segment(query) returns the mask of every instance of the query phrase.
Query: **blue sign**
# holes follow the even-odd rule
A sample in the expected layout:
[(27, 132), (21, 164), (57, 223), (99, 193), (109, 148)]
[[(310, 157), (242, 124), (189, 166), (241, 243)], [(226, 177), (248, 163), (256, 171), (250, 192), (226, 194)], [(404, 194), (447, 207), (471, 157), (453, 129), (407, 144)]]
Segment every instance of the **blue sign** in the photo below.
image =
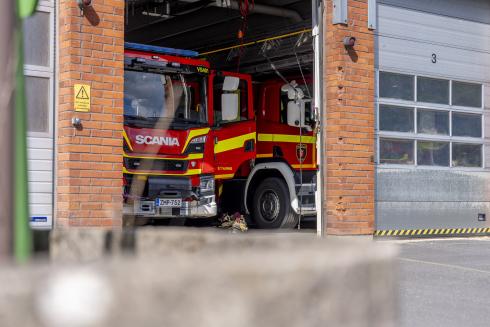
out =
[(44, 216), (32, 216), (31, 218), (31, 222), (46, 222), (48, 221), (48, 217)]

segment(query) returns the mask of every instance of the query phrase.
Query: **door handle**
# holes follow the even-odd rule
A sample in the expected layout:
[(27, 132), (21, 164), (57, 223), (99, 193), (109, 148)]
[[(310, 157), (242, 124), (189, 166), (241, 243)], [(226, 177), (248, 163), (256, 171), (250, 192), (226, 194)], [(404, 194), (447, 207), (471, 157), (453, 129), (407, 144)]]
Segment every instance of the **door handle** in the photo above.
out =
[(218, 138), (216, 135), (214, 138), (214, 144), (217, 144), (218, 142)]
[(254, 150), (254, 140), (249, 140), (245, 142), (244, 149), (245, 152), (253, 152)]

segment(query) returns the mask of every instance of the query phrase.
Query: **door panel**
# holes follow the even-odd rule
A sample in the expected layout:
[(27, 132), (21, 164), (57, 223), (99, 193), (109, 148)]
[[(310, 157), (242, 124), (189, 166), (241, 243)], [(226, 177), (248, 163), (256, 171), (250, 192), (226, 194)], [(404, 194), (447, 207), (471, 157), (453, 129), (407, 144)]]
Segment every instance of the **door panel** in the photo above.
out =
[[(253, 118), (251, 76), (225, 72), (218, 75), (213, 75), (213, 106), (214, 126), (213, 131), (215, 162), (216, 166), (215, 173), (217, 179), (229, 179), (235, 177), (238, 169), (245, 163), (255, 158), (256, 150), (256, 146), (255, 142), (256, 136), (256, 126)], [(225, 121), (222, 117), (230, 117), (229, 113), (224, 115), (222, 105), (238, 105), (236, 119)], [(240, 79), (236, 90), (223, 90), (223, 85), (227, 76), (236, 77)], [(231, 96), (238, 96), (238, 102), (228, 101), (224, 99)]]
[(216, 168), (215, 173), (217, 179), (226, 179), (233, 178), (239, 167), (244, 163), (255, 158), (256, 149), (255, 140), (256, 136), (255, 129), (255, 121), (243, 121), (245, 122), (231, 123), (214, 130), (214, 145)]

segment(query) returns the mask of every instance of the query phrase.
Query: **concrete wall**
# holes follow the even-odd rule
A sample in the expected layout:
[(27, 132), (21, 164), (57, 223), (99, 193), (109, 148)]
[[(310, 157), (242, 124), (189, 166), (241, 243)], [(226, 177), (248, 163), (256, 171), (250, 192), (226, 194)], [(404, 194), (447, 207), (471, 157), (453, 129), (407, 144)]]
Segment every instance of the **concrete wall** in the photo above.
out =
[(0, 274), (3, 286), (0, 290), (0, 325), (5, 327), (16, 326), (30, 327), (59, 326), (67, 327), (82, 326), (197, 326), (206, 327), (235, 326), (239, 327), (260, 326), (327, 326), (358, 327), (367, 326), (386, 327), (395, 326), (397, 308), (396, 291), (395, 250), (389, 246), (371, 242), (329, 241), (302, 234), (219, 234), (201, 229), (180, 231), (155, 229), (139, 229), (132, 237), (135, 247), (131, 256), (120, 257), (116, 260), (103, 254), (108, 243), (120, 244), (122, 234), (113, 233), (108, 242), (106, 231), (73, 230), (56, 232), (52, 241), (54, 258), (50, 265), (43, 264), (27, 267), (1, 267)]

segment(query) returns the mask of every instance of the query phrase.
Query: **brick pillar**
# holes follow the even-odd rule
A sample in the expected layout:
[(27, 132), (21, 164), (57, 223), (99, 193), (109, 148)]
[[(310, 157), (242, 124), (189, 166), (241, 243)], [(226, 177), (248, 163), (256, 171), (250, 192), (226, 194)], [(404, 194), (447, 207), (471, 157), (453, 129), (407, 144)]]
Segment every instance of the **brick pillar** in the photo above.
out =
[[(374, 88), (375, 82), (374, 55), (374, 34), (367, 24), (368, 11), (367, 0), (348, 0), (348, 24), (332, 24), (332, 0), (326, 0), (325, 35), (324, 81), (326, 98), (326, 122), (325, 141), (327, 162), (325, 187), (327, 198), (325, 202), (327, 217), (326, 234), (350, 235), (371, 234), (374, 228), (375, 194), (375, 173), (373, 160), (375, 152), (374, 132), (375, 128), (375, 117)], [(352, 50), (347, 50), (342, 43), (345, 36), (352, 36), (356, 38), (356, 44)]]
[[(88, 7), (82, 16), (75, 0), (59, 0), (59, 52), (57, 123), (55, 228), (77, 226), (120, 226), (122, 209), (122, 151), (123, 105), (124, 1), (104, 0), (95, 0), (92, 7)], [(74, 112), (74, 84), (87, 84), (91, 86), (91, 111), (86, 113)], [(73, 117), (81, 118), (83, 127), (79, 130), (73, 127), (71, 121)]]

